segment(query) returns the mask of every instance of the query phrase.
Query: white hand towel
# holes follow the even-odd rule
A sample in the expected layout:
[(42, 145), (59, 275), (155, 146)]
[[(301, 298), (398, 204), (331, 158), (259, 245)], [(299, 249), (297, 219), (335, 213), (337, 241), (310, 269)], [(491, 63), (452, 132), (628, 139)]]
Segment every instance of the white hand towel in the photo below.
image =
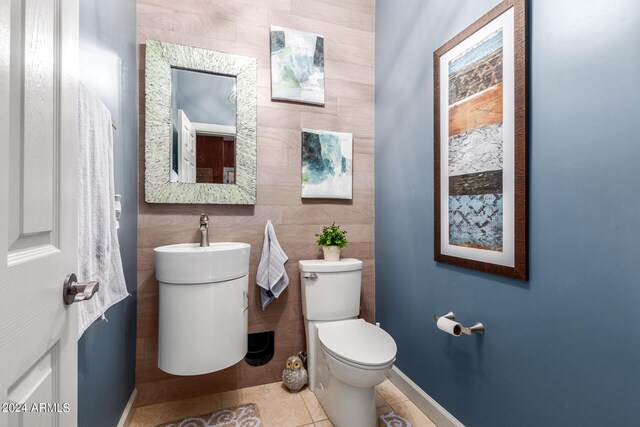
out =
[(78, 151), (78, 281), (100, 281), (99, 290), (92, 299), (78, 304), (79, 323), (78, 328), (78, 339), (94, 321), (103, 316), (107, 309), (128, 296), (123, 271), (116, 225), (112, 122), (111, 115), (107, 107), (80, 83), (78, 89), (79, 144)]
[(284, 265), (288, 259), (278, 242), (272, 222), (268, 221), (265, 228), (263, 248), (260, 262), (258, 267), (256, 279), (257, 284), (261, 287), (261, 302), (263, 311), (271, 301), (279, 296), (289, 284), (289, 280)]

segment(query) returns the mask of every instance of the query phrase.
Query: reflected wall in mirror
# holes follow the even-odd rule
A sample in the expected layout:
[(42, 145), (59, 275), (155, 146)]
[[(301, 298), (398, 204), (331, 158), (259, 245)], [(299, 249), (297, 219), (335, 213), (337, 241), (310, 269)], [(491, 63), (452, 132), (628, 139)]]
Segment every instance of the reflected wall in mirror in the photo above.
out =
[(256, 196), (256, 92), (257, 64), (254, 58), (151, 40), (146, 41), (145, 73), (145, 202), (153, 203), (255, 204)]
[(231, 184), (235, 183), (236, 101), (236, 77), (171, 67), (171, 116), (172, 148), (170, 178), (171, 182)]

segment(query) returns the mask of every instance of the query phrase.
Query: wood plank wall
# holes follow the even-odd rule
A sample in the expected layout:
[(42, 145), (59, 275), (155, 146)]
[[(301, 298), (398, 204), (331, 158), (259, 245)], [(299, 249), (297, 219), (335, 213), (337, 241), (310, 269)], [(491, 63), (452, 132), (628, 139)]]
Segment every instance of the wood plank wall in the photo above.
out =
[[(301, 259), (312, 259), (322, 256), (313, 234), (321, 231), (321, 226), (335, 221), (348, 230), (349, 246), (343, 252), (343, 257), (355, 257), (364, 260), (362, 315), (368, 321), (374, 321), (374, 0), (137, 0), (140, 133), (139, 140), (138, 295), (136, 384), (140, 406), (266, 383), (279, 381), (286, 357), (305, 349), (305, 335), (301, 307), (300, 282), (297, 262)], [(148, 38), (255, 57), (258, 62), (258, 149), (257, 204), (253, 207), (201, 205), (157, 205), (144, 203), (144, 43)], [(243, 361), (223, 371), (201, 376), (183, 377), (166, 374), (157, 368), (158, 300), (158, 285), (154, 276), (153, 247), (168, 244), (198, 241), (198, 221), (200, 212), (208, 213), (210, 220), (210, 237), (212, 241), (239, 241), (251, 243), (249, 332), (275, 330), (276, 348), (273, 361), (261, 367), (251, 367)], [(269, 28), (271, 24), (322, 34), (325, 38), (326, 107), (270, 101), (270, 75)], [(302, 127), (323, 130), (352, 132), (354, 139), (353, 201), (300, 200), (301, 158), (301, 132)], [(255, 277), (263, 240), (263, 230), (267, 220), (272, 220), (282, 247), (288, 255), (287, 271), (290, 279), (288, 290), (265, 311), (261, 310)]]

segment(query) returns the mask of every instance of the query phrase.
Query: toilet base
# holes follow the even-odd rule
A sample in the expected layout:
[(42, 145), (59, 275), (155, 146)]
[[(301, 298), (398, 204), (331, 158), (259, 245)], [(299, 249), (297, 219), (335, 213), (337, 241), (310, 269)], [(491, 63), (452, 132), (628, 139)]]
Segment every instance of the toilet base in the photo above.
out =
[(325, 380), (317, 385), (315, 393), (327, 415), (335, 427), (369, 427), (376, 426), (375, 387), (355, 387), (344, 383), (329, 374)]

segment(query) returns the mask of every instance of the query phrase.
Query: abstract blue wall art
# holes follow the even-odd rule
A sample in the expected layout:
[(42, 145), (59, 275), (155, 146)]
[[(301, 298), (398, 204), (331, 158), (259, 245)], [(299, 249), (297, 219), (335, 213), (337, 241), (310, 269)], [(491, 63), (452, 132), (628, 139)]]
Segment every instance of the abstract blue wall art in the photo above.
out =
[(352, 199), (352, 162), (353, 158), (352, 149), (352, 133), (344, 133), (303, 129), (302, 134), (302, 198), (323, 198)]
[(324, 37), (314, 34), (285, 28), (277, 26), (271, 26), (270, 33), (271, 57), (271, 94), (272, 100), (280, 100), (300, 102), (319, 105), (324, 105)]
[[(503, 252), (502, 176), (503, 164), (503, 116), (502, 112), (503, 82), (503, 30), (499, 28), (448, 62), (449, 106), (448, 172), (449, 184), (449, 245)], [(489, 114), (477, 112), (489, 110)]]
[(527, 280), (526, 162), (526, 130), (525, 31), (521, 1), (506, 0), (434, 52), (434, 97), (436, 102), (434, 154), (435, 182), (435, 260)]

